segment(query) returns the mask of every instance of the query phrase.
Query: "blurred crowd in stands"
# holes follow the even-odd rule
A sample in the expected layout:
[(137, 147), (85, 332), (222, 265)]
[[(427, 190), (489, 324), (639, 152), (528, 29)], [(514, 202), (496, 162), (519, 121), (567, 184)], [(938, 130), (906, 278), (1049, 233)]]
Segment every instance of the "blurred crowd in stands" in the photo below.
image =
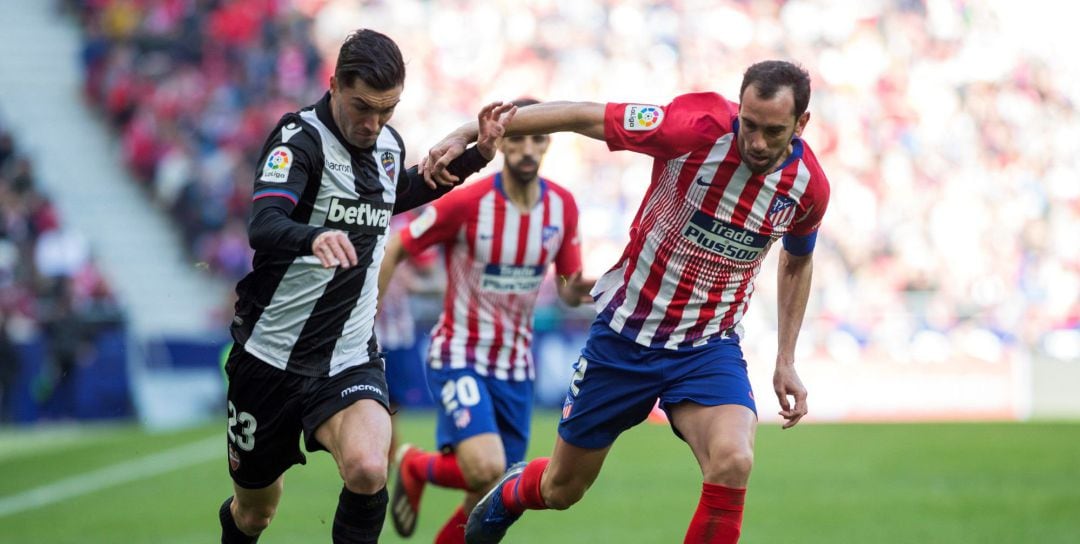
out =
[(102, 326), (121, 323), (120, 312), (110, 288), (95, 264), (87, 241), (65, 225), (57, 210), (38, 185), (33, 162), (20, 151), (16, 137), (0, 122), (0, 423), (9, 417), (13, 390), (20, 369), (18, 345), (41, 339), (45, 345), (44, 364), (33, 380), (33, 393), (39, 402), (48, 402), (54, 391), (70, 378), (75, 366), (87, 361), (95, 332)]
[[(403, 100), (392, 123), (405, 135), (411, 164), (444, 133), (471, 117), (485, 101), (530, 95), (538, 98), (663, 103), (683, 92), (713, 90), (735, 99), (743, 68), (757, 60), (777, 57), (798, 60), (812, 73), (814, 87), (807, 138), (832, 180), (832, 200), (818, 245), (812, 306), (801, 344), (805, 350), (839, 361), (933, 362), (959, 358), (997, 362), (1017, 348), (1033, 346), (1057, 358), (1080, 358), (1080, 68), (1059, 43), (1073, 35), (1062, 22), (1031, 19), (1040, 10), (1004, 0), (782, 1), (607, 0), (369, 1), (347, 0), (67, 0), (84, 28), (85, 93), (122, 139), (127, 164), (157, 204), (176, 219), (195, 258), (231, 280), (251, 266), (245, 235), (245, 218), (258, 152), (268, 128), (282, 113), (313, 102), (325, 90), (341, 39), (354, 28), (371, 27), (388, 34), (402, 46), (409, 69)], [(541, 171), (578, 194), (588, 273), (597, 275), (616, 261), (648, 178), (649, 160), (629, 153), (607, 154), (604, 144), (573, 136), (557, 136)], [(748, 313), (746, 328), (762, 353), (775, 348), (773, 299), (776, 285), (768, 268), (758, 283), (756, 308)]]

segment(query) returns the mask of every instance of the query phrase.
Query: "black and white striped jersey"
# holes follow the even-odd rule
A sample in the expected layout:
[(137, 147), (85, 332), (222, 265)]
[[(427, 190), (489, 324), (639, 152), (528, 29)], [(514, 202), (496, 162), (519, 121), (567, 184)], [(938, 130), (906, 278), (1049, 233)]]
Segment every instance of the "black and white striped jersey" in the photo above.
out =
[[(446, 193), (450, 188), (429, 189), (415, 168), (404, 169), (405, 146), (398, 132), (386, 125), (372, 148), (361, 149), (346, 143), (332, 118), (328, 92), (319, 102), (301, 111), (284, 115), (264, 145), (261, 164), (257, 167), (249, 232), (250, 241), (255, 253), (252, 271), (238, 283), (236, 309), (231, 329), (233, 338), (251, 354), (269, 364), (294, 373), (311, 376), (333, 376), (348, 367), (380, 361), (374, 329), (378, 273), (385, 249), (391, 215), (424, 204)], [(310, 251), (314, 237), (330, 228), (347, 232), (356, 250), (359, 265), (346, 269), (325, 269)], [(462, 179), (482, 168), (487, 162), (473, 147), (450, 165), (450, 171)]]

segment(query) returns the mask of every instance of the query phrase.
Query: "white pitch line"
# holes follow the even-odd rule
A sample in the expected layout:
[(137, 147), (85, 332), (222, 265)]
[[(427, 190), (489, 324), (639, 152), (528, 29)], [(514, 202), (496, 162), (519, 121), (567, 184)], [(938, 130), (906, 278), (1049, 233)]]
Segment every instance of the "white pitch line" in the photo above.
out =
[(109, 466), (13, 495), (0, 498), (0, 518), (51, 504), (82, 495), (91, 493), (110, 487), (192, 466), (219, 457), (224, 457), (223, 445), (223, 437), (213, 437), (158, 453)]

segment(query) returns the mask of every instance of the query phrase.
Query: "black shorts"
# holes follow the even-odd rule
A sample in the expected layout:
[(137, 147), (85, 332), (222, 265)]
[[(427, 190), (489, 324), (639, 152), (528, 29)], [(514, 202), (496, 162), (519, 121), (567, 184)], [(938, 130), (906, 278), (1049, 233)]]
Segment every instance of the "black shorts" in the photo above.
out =
[(310, 452), (327, 449), (315, 439), (315, 430), (333, 415), (361, 399), (374, 399), (389, 409), (384, 365), (379, 361), (350, 368), (332, 377), (310, 377), (284, 371), (264, 362), (245, 351), (241, 345), (233, 344), (224, 370), (229, 377), (228, 394), (228, 454), (230, 474), (236, 484), (244, 488), (257, 489), (270, 485), (293, 464), (305, 464), (306, 458), (299, 447), (299, 434), (303, 431), (305, 447)]

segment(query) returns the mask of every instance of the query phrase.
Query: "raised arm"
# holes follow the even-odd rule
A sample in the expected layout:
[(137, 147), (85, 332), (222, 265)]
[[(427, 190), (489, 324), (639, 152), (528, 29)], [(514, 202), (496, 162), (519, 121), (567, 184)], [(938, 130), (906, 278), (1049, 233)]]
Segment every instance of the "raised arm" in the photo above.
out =
[[(544, 134), (559, 132), (575, 132), (594, 139), (603, 140), (605, 105), (600, 103), (556, 101), (531, 105), (509, 112), (510, 119), (505, 126), (505, 136)], [(430, 150), (428, 155), (421, 160), (420, 171), (429, 182), (435, 177), (444, 175), (447, 165), (462, 153), (468, 144), (477, 139), (479, 125), (475, 122), (469, 122), (456, 129)]]

